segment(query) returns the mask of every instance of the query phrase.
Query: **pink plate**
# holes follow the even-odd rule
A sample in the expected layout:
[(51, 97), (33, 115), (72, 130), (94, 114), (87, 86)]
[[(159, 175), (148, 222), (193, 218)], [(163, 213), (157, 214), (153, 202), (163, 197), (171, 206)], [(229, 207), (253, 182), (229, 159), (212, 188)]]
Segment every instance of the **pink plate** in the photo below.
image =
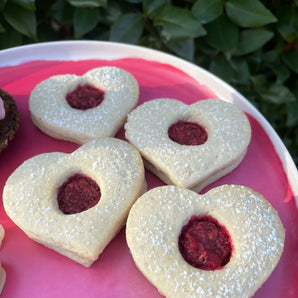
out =
[[(78, 42), (60, 42), (37, 44), (0, 51), (0, 87), (13, 95), (21, 115), (20, 129), (7, 149), (0, 154), (0, 191), (1, 195), (7, 178), (23, 161), (37, 154), (54, 151), (71, 152), (79, 146), (72, 143), (54, 139), (44, 134), (33, 125), (28, 108), (28, 101), (30, 93), (36, 84), (52, 75), (70, 73), (80, 75), (92, 68), (105, 65), (113, 65), (123, 68), (135, 76), (140, 86), (140, 103), (152, 99), (161, 97), (176, 98), (188, 104), (205, 98), (219, 98), (233, 103), (247, 113), (252, 127), (252, 140), (245, 158), (237, 169), (209, 186), (203, 192), (215, 186), (223, 184), (240, 184), (250, 187), (263, 195), (277, 209), (286, 230), (285, 249), (280, 261), (271, 276), (257, 292), (254, 297), (298, 297), (298, 215), (296, 202), (298, 195), (298, 176), (296, 167), (288, 152), (271, 126), (249, 102), (227, 84), (195, 65), (170, 55), (140, 47), (106, 42), (76, 41)], [(1, 199), (0, 204), (0, 223), (4, 226), (6, 233), (0, 253), (0, 259), (7, 275), (7, 279), (1, 297), (73, 297), (161, 297), (156, 288), (150, 284), (135, 266), (126, 243), (124, 227), (90, 268), (86, 268), (55, 252), (29, 239), (6, 215)], [(146, 176), (149, 188), (164, 184), (160, 180), (147, 171)], [(124, 139), (124, 132), (122, 128), (116, 137)]]

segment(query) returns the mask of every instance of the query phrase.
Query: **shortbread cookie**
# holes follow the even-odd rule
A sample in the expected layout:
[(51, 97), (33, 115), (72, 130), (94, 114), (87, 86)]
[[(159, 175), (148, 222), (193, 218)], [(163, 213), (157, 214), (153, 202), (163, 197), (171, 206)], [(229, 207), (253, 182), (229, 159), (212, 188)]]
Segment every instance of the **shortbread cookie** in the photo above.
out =
[(246, 115), (235, 106), (222, 100), (212, 99), (204, 100), (188, 105), (173, 99), (160, 98), (146, 102), (131, 112), (125, 125), (126, 137), (142, 154), (145, 166), (154, 173), (166, 183), (189, 188), (198, 192), (211, 183), (235, 169), (245, 156), (251, 137), (251, 127)]
[(283, 252), (285, 233), (282, 223), (276, 211), (264, 197), (251, 189), (243, 186), (231, 185), (224, 185), (213, 189), (202, 196), (188, 189), (172, 186), (163, 186), (152, 189), (139, 198), (133, 206), (128, 217), (126, 227), (126, 234), (127, 242), (136, 265), (149, 281), (158, 288), (161, 294), (171, 298), (192, 297), (251, 297), (270, 275), (277, 264)]
[(144, 192), (144, 168), (141, 157), (137, 150), (127, 142), (112, 138), (105, 138), (91, 141), (83, 145), (71, 154), (67, 154), (58, 152), (41, 154), (26, 161), (8, 178), (3, 193), (4, 208), (9, 217), (32, 239), (62, 254), (87, 267), (91, 265), (123, 225), (130, 209), (135, 200)]
[(6, 273), (4, 269), (3, 268), (2, 266), (1, 268), (1, 262), (0, 265), (0, 295), (2, 291), (3, 290), (6, 279)]
[(139, 96), (139, 87), (135, 78), (129, 73), (121, 68), (113, 67), (101, 67), (90, 70), (82, 76), (70, 74), (52, 76), (38, 84), (31, 93), (29, 101), (29, 106), (33, 123), (47, 134), (55, 138), (82, 144), (96, 138), (113, 137), (121, 127), (126, 120), (127, 114), (136, 106)]
[[(1, 265), (1, 260), (0, 263), (0, 295), (2, 291), (6, 280), (6, 273), (2, 266)], [(3, 227), (0, 223), (0, 247), (1, 249), (1, 244), (4, 237), (5, 232)]]
[(8, 93), (1, 89), (0, 90), (0, 152), (7, 147), (8, 143), (13, 139), (19, 127), (20, 121), (20, 116), (17, 109), (17, 106), (12, 96)]
[(2, 225), (0, 223), (0, 248), (2, 244), (2, 241), (5, 235), (5, 231)]

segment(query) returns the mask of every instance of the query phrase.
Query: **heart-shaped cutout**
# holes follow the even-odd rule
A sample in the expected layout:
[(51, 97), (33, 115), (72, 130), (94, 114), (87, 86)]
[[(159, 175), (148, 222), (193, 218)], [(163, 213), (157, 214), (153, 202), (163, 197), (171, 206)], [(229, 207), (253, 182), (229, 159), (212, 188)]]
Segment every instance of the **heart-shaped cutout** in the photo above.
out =
[(96, 138), (113, 137), (124, 123), (128, 113), (137, 105), (139, 94), (139, 87), (135, 78), (128, 72), (120, 68), (107, 66), (93, 69), (81, 76), (71, 74), (59, 75), (53, 76), (39, 83), (30, 94), (29, 105), (32, 120), (37, 127), (47, 134), (55, 138), (62, 139), (82, 144)]
[[(198, 192), (209, 184), (230, 172), (237, 167), (244, 157), (251, 138), (251, 127), (246, 115), (235, 106), (222, 100), (211, 99), (199, 101), (190, 105), (185, 104), (177, 100), (163, 98), (149, 101), (139, 106), (129, 114), (125, 129), (126, 138), (140, 151), (144, 159), (145, 166), (159, 177), (167, 184), (173, 184), (182, 187), (190, 188)], [(185, 125), (190, 124), (196, 138), (201, 145), (186, 145), (176, 142), (173, 138), (181, 134), (183, 139), (185, 132)], [(169, 130), (174, 127), (174, 137), (170, 139)]]
[[(152, 189), (140, 197), (133, 206), (128, 217), (126, 227), (126, 234), (127, 242), (136, 265), (149, 281), (156, 286), (161, 293), (167, 297), (251, 297), (270, 275), (277, 264), (283, 251), (285, 234), (283, 226), (276, 211), (264, 197), (247, 187), (235, 185), (224, 185), (213, 189), (202, 196), (188, 189), (172, 186), (163, 186)], [(196, 256), (198, 251), (200, 261), (207, 263), (207, 268), (200, 265), (196, 267), (186, 261), (185, 256)], [(219, 263), (215, 258), (221, 259), (222, 252), (231, 252), (230, 257), (223, 263)], [(202, 229), (194, 222), (198, 219), (204, 223)], [(217, 263), (220, 265), (215, 268), (210, 268)], [(230, 249), (227, 242), (225, 238), (230, 240)], [(208, 250), (208, 243), (213, 247)]]
[[(83, 145), (71, 154), (59, 153), (45, 153), (34, 157), (26, 161), (14, 171), (7, 181), (3, 193), (4, 208), (9, 217), (31, 238), (86, 266), (90, 266), (98, 257), (104, 248), (117, 233), (123, 225), (130, 209), (135, 200), (143, 193), (145, 184), (144, 175), (144, 168), (141, 157), (137, 150), (127, 142), (112, 138), (107, 138), (92, 141)], [(95, 206), (84, 211), (71, 214), (65, 214), (59, 209), (57, 198), (63, 184), (68, 181), (70, 177), (74, 177), (76, 173), (81, 177), (88, 177), (98, 185), (101, 193), (99, 201)]]

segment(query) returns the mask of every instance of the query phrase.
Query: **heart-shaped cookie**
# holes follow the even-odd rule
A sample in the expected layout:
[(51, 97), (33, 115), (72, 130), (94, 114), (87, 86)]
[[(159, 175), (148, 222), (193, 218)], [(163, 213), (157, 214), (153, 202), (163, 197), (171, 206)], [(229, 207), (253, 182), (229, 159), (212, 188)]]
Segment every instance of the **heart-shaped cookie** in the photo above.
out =
[[(107, 138), (92, 141), (83, 145), (71, 154), (59, 153), (45, 153), (29, 159), (16, 169), (8, 179), (4, 188), (3, 194), (4, 208), (9, 217), (31, 238), (88, 267), (96, 260), (104, 248), (117, 233), (124, 223), (131, 207), (135, 200), (143, 193), (145, 184), (144, 175), (144, 168), (141, 157), (137, 150), (127, 142), (112, 138)], [(92, 202), (93, 207), (89, 208), (89, 199), (94, 197), (94, 193), (99, 195), (99, 202)], [(62, 204), (66, 199), (76, 206), (71, 209), (68, 203)], [(81, 202), (84, 195), (86, 202)]]
[[(128, 119), (125, 125), (126, 137), (141, 152), (146, 167), (162, 179), (165, 183), (193, 189), (199, 191), (209, 184), (230, 172), (237, 167), (244, 157), (251, 138), (251, 127), (246, 115), (235, 106), (222, 100), (212, 99), (204, 100), (188, 105), (173, 99), (160, 98), (149, 101), (139, 106), (128, 115)], [(183, 142), (178, 143), (180, 138)], [(191, 141), (195, 141), (194, 146)]]
[(71, 141), (82, 144), (96, 138), (110, 137), (114, 136), (126, 120), (127, 114), (137, 105), (139, 94), (139, 87), (135, 78), (128, 72), (120, 68), (107, 66), (93, 69), (81, 76), (70, 74), (52, 76), (38, 84), (31, 93), (29, 101), (29, 107), (34, 124), (47, 134), (55, 138)]
[[(0, 262), (0, 296), (2, 291), (2, 290), (4, 286), (6, 279), (6, 273), (2, 266), (1, 265), (1, 260)], [(1, 249), (1, 244), (4, 237), (5, 232), (3, 227), (0, 223), (0, 247)]]
[(276, 211), (264, 197), (247, 187), (234, 185), (224, 185), (213, 189), (202, 196), (188, 189), (172, 186), (163, 186), (152, 189), (140, 197), (133, 206), (127, 219), (126, 230), (127, 242), (136, 265), (149, 281), (156, 286), (161, 293), (167, 297), (251, 297), (273, 271), (279, 260), (283, 250), (285, 234), (283, 226)]

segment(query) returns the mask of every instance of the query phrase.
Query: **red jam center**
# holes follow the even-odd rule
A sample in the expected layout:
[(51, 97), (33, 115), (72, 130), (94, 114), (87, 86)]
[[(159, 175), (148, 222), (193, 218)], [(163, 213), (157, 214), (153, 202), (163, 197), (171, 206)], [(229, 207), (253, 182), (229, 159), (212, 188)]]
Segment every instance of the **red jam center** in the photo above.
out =
[(230, 260), (232, 252), (232, 246), (229, 234), (225, 227), (219, 224), (218, 221), (210, 216), (205, 216), (201, 217), (197, 216), (192, 216), (188, 223), (183, 227), (178, 242), (180, 252), (186, 262), (195, 267), (204, 270), (215, 270), (223, 268)]
[(96, 205), (98, 202), (101, 196), (100, 188), (94, 180), (84, 175), (77, 173), (70, 177), (58, 188), (57, 197), (58, 205), (60, 210), (65, 214), (73, 214), (81, 212), (86, 210)]
[(170, 126), (168, 130), (168, 134), (170, 139), (182, 145), (200, 145), (206, 142), (208, 137), (206, 130), (200, 125), (194, 122), (189, 122), (181, 120), (180, 120)]
[(66, 95), (66, 99), (68, 103), (71, 107), (76, 109), (85, 110), (96, 107), (103, 101), (104, 97), (104, 91), (101, 90), (95, 87), (88, 84), (84, 84), (86, 85), (78, 85), (76, 89), (74, 91), (70, 92)]

